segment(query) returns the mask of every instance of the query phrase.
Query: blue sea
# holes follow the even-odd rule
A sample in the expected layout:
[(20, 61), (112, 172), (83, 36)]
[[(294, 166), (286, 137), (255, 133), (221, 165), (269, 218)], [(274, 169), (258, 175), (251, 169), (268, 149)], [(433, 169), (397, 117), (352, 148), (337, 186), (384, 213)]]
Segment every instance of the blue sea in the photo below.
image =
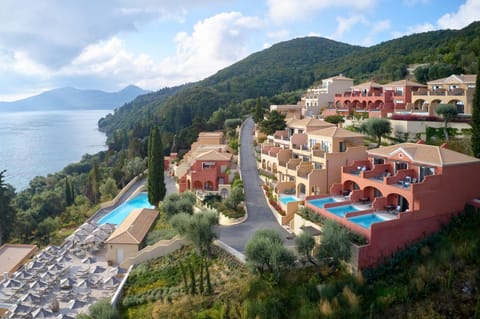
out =
[(112, 110), (76, 110), (72, 111), (45, 111), (23, 112), (0, 112), (0, 171), (6, 170), (6, 182), (13, 185), (17, 191), (25, 189), (28, 185), (30, 180), (37, 176), (42, 176), (62, 170), (67, 164), (79, 161), (85, 153), (93, 154), (106, 149), (106, 136), (98, 130), (97, 123), (100, 118), (108, 114)]

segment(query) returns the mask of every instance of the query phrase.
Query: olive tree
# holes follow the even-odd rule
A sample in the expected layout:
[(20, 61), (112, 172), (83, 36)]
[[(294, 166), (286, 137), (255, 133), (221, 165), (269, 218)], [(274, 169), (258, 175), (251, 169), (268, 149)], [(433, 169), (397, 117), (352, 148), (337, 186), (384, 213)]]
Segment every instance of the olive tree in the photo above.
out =
[(333, 220), (327, 219), (322, 228), (322, 235), (321, 242), (317, 254), (318, 259), (324, 262), (328, 261), (336, 270), (342, 261), (349, 261), (351, 254), (351, 242), (350, 242), (348, 230)]
[(266, 229), (264, 230), (258, 230), (246, 244), (245, 253), (247, 260), (247, 265), (253, 273), (258, 273), (262, 275), (272, 275), (277, 282), (280, 277), (281, 270), (292, 267), (295, 260), (293, 253), (284, 247), (280, 235), (275, 231)]
[(390, 121), (388, 119), (380, 118), (370, 118), (362, 123), (360, 129), (361, 131), (366, 133), (371, 136), (377, 138), (377, 147), (380, 147), (381, 143), (381, 138), (385, 135), (390, 134), (392, 130)]
[(448, 128), (448, 122), (454, 119), (458, 115), (458, 111), (456, 107), (454, 105), (450, 104), (439, 104), (436, 108), (436, 110), (435, 110), (437, 114), (441, 115), (444, 121), (444, 132), (445, 138), (448, 142), (449, 139)]
[(307, 260), (313, 264), (316, 265), (316, 264), (312, 257), (311, 253), (315, 245), (315, 241), (312, 235), (308, 232), (305, 231), (298, 235), (295, 239), (296, 248), (299, 254), (301, 254), (306, 257)]

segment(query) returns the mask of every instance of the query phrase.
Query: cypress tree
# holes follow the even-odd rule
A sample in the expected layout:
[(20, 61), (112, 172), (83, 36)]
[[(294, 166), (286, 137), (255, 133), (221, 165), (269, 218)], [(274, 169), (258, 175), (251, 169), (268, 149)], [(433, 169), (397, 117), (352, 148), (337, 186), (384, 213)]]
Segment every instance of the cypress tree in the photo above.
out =
[(73, 186), (71, 182), (67, 176), (65, 179), (65, 198), (66, 206), (68, 206), (72, 205), (74, 201)]
[(164, 162), (163, 147), (160, 134), (158, 127), (155, 127), (151, 130), (148, 146), (148, 198), (151, 205), (157, 205), (165, 196), (166, 192), (166, 188), (164, 180)]
[(0, 171), (0, 246), (10, 235), (15, 224), (16, 212), (14, 208), (11, 204), (11, 201), (14, 195), (14, 190), (5, 183), (4, 180), (6, 171)]
[(479, 58), (475, 90), (473, 101), (472, 110), (472, 117), (471, 121), (472, 131), (471, 142), (473, 154), (475, 157), (480, 158), (480, 60)]
[(256, 102), (255, 108), (254, 110), (253, 119), (257, 124), (261, 123), (264, 117), (264, 110), (262, 106), (261, 101), (259, 97), (257, 97)]
[(91, 202), (95, 204), (98, 202), (99, 196), (100, 171), (99, 170), (98, 163), (95, 161), (88, 175), (88, 183), (86, 192), (86, 196), (90, 199)]

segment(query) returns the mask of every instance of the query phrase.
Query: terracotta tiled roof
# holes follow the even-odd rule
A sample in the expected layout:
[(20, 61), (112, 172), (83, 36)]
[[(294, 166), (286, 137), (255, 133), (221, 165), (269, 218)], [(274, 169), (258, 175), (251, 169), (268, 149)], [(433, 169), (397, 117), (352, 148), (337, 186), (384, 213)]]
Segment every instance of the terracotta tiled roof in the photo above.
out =
[(116, 229), (110, 236), (106, 241), (106, 243), (111, 244), (140, 244), (143, 240), (158, 215), (157, 210), (153, 209), (134, 209), (127, 217)]
[(341, 74), (340, 74), (336, 76), (335, 76), (325, 79), (326, 80), (353, 80), (353, 79), (346, 77)]
[(414, 162), (434, 166), (440, 166), (459, 165), (469, 163), (475, 163), (480, 162), (480, 160), (442, 147), (423, 144), (409, 143), (402, 143), (397, 145), (387, 146), (367, 151), (369, 155), (374, 156), (389, 157), (393, 156), (399, 152), (403, 153), (407, 156)]
[(346, 138), (359, 137), (359, 138), (364, 136), (363, 135), (358, 133), (334, 126), (335, 127), (331, 127), (313, 131), (308, 133), (310, 134), (308, 135), (314, 135), (326, 137)]
[(434, 84), (438, 84), (459, 83), (475, 83), (476, 81), (476, 74), (465, 74), (457, 75), (453, 74), (448, 77), (434, 80), (426, 83), (430, 85)]
[(380, 88), (384, 87), (380, 84), (373, 81), (369, 81), (367, 82), (361, 83), (357, 85), (353, 86), (352, 85), (352, 89), (356, 89), (371, 88)]
[(305, 118), (303, 119), (292, 119), (287, 121), (287, 127), (294, 128), (302, 128), (304, 129), (310, 126), (321, 126), (328, 127), (335, 126), (334, 124), (315, 118)]
[(401, 80), (388, 83), (382, 86), (385, 88), (386, 87), (401, 87), (399, 86), (406, 87), (427, 87), (426, 85), (422, 84), (409, 80), (403, 79), (405, 80)]
[(199, 135), (199, 137), (223, 137), (223, 132), (200, 132)]
[(219, 152), (215, 150), (211, 150), (211, 151), (206, 152), (199, 155), (195, 157), (195, 160), (207, 160), (211, 161), (218, 160), (231, 160), (232, 156), (232, 154)]

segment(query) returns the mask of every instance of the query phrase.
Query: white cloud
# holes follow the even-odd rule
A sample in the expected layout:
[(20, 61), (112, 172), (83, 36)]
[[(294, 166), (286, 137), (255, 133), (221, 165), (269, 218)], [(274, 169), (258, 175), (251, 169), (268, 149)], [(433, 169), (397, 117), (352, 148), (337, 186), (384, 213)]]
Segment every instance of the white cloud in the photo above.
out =
[(354, 10), (364, 10), (371, 7), (375, 4), (376, 0), (364, 0), (360, 1), (356, 0), (305, 0), (301, 1), (295, 0), (268, 0), (267, 2), (270, 18), (276, 23), (282, 23), (286, 21), (294, 21), (304, 19), (308, 16), (325, 9), (335, 7), (346, 8)]
[(213, 72), (227, 66), (233, 62), (245, 57), (250, 51), (248, 48), (248, 34), (255, 32), (259, 29), (264, 26), (264, 22), (257, 18), (245, 16), (237, 12), (231, 12), (229, 13), (222, 13), (199, 22), (195, 25), (192, 34), (188, 34), (184, 32), (177, 34), (175, 41), (177, 50), (176, 56), (168, 60), (169, 64), (173, 64), (189, 79), (196, 79), (210, 75)]
[(408, 27), (406, 31), (404, 32), (400, 32), (396, 31), (392, 33), (393, 38), (398, 38), (403, 36), (417, 33), (421, 33), (431, 31), (437, 29), (433, 24), (429, 23), (426, 23), (422, 24)]
[[(441, 29), (461, 29), (473, 22), (480, 20), (480, 2), (477, 0), (466, 0), (465, 3), (459, 6), (456, 12), (446, 13), (437, 20), (435, 24), (427, 22), (417, 25), (409, 26), (404, 32), (397, 31), (392, 33), (393, 37), (397, 38), (406, 35), (431, 31)], [(417, 2), (426, 2), (428, 1), (417, 0)], [(409, 0), (412, 2), (416, 0)]]
[(121, 32), (133, 32), (143, 25), (153, 21), (164, 20), (183, 21), (188, 6), (199, 6), (209, 0), (189, 1), (164, 0), (160, 1), (149, 0), (137, 1), (129, 0), (107, 1), (86, 0), (78, 1), (49, 0), (33, 1), (24, 6), (16, 0), (1, 0), (0, 5), (0, 48), (8, 48), (12, 50), (25, 52), (32, 60), (50, 67), (59, 68), (67, 64), (83, 50), (87, 45), (111, 38)]
[(480, 20), (480, 1), (476, 0), (468, 0), (459, 7), (457, 12), (452, 13), (448, 13), (442, 16), (437, 22), (438, 26), (443, 29), (460, 29), (477, 20)]
[(119, 38), (115, 37), (89, 45), (68, 65), (60, 69), (54, 76), (68, 80), (79, 78), (88, 83), (94, 83), (93, 80), (115, 78), (120, 85), (135, 84), (148, 89), (157, 89), (164, 86), (170, 86), (198, 80), (208, 76), (221, 69), (243, 58), (250, 53), (248, 46), (248, 34), (256, 31), (264, 25), (263, 21), (256, 18), (245, 16), (237, 12), (220, 14), (198, 22), (195, 26), (191, 34), (184, 32), (178, 33), (174, 40), (176, 47), (176, 54), (160, 61), (156, 61), (146, 54), (133, 54), (127, 50), (125, 44)]
[(365, 46), (373, 45), (374, 39), (374, 35), (385, 31), (390, 28), (390, 20), (373, 21), (369, 20), (361, 15), (353, 15), (349, 17), (336, 17), (337, 23), (337, 27), (334, 33), (329, 37), (335, 40), (340, 40), (347, 33), (358, 26), (362, 26), (369, 30), (362, 39), (359, 38), (357, 42)]
[(359, 15), (354, 15), (356, 16), (351, 16), (347, 18), (343, 17), (337, 17), (336, 19), (337, 23), (337, 27), (335, 31), (331, 36), (332, 39), (341, 39), (345, 32), (346, 32), (350, 31), (353, 27), (354, 26), (358, 24), (363, 24), (365, 25), (369, 22), (364, 17)]

